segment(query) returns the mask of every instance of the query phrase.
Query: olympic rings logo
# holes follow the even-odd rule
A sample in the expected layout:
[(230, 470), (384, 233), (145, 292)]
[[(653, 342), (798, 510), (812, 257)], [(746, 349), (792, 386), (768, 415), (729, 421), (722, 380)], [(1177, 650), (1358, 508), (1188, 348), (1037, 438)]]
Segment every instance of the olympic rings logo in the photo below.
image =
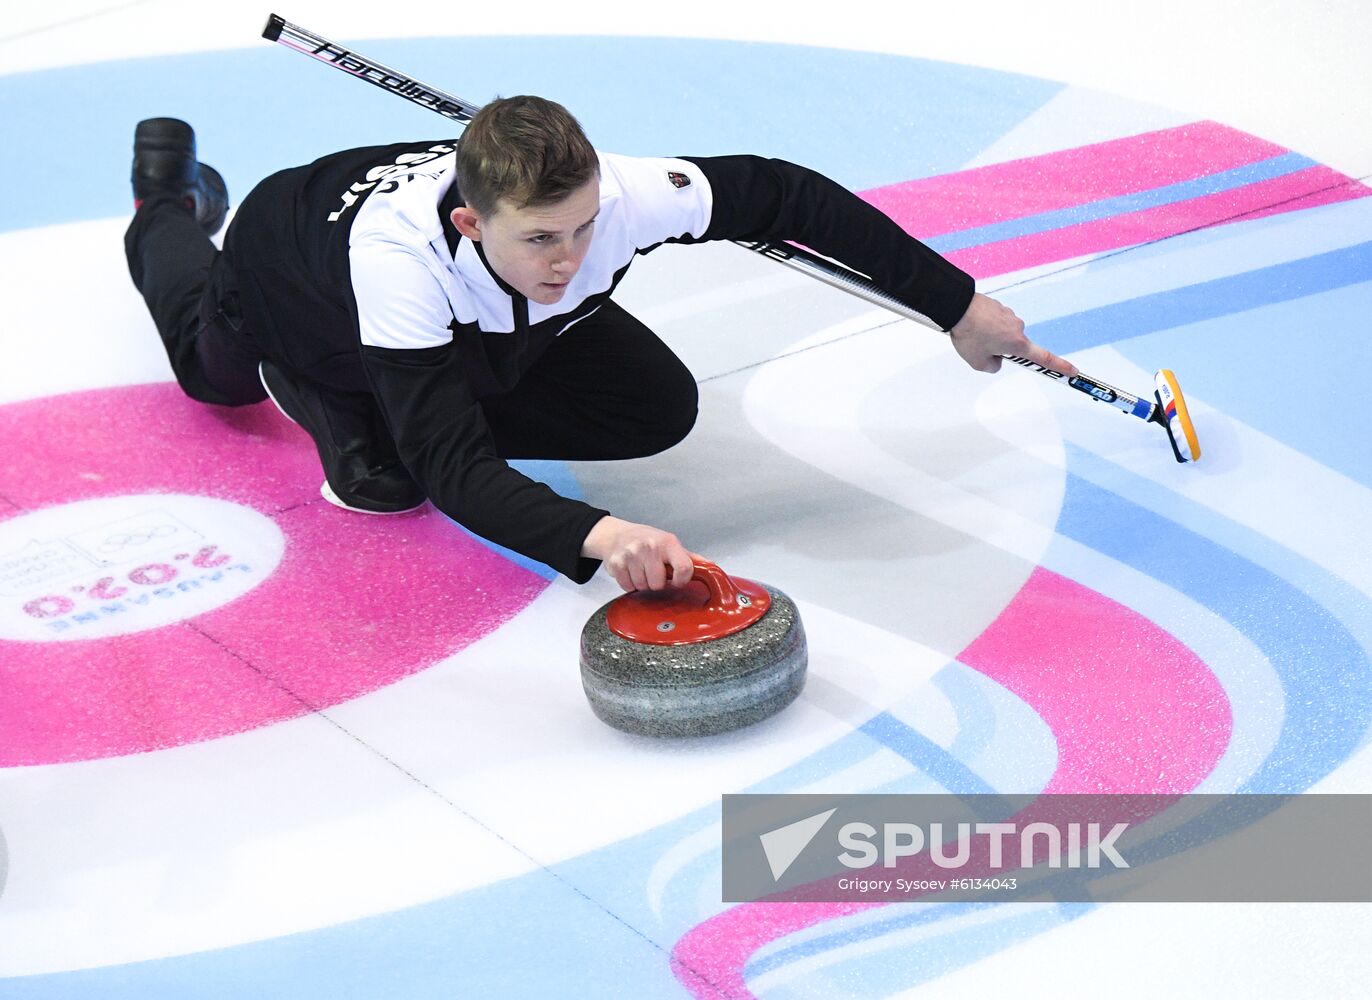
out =
[(163, 524), (149, 530), (134, 532), (126, 532), (110, 536), (95, 550), (100, 553), (110, 553), (119, 552), (131, 547), (142, 546), (157, 538), (163, 538), (177, 533), (179, 527), (168, 524)]

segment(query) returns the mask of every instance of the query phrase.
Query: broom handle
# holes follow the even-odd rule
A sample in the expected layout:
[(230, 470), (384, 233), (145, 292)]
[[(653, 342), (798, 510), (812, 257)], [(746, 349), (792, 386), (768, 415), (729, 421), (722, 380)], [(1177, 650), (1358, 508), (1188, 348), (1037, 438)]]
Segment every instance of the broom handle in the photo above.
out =
[[(264, 38), (323, 62), (465, 126), (476, 115), (480, 107), (366, 57), (288, 21), (273, 13), (262, 33)], [(892, 296), (858, 272), (789, 243), (734, 241), (735, 244), (927, 327), (944, 332), (935, 322)], [(1081, 373), (1071, 377), (1019, 356), (1003, 355), (1004, 359), (1141, 419), (1159, 423), (1156, 404)]]

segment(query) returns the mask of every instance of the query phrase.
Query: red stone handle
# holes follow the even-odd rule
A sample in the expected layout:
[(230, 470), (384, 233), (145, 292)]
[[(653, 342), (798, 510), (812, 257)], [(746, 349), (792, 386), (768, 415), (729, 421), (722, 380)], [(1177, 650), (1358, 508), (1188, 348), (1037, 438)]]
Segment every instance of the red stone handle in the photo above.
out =
[[(771, 604), (771, 597), (765, 587), (752, 581), (732, 578), (715, 563), (702, 559), (693, 559), (693, 579), (684, 587), (674, 586), (658, 592), (637, 591), (624, 594), (606, 606), (607, 625), (612, 632), (626, 639), (650, 645), (679, 645), (716, 639), (741, 631), (765, 615)], [(701, 603), (701, 589), (706, 591), (706, 601)]]
[(693, 572), (692, 580), (700, 580), (709, 590), (709, 607), (725, 611), (731, 611), (738, 606), (739, 590), (732, 579), (716, 564), (700, 557), (692, 560)]

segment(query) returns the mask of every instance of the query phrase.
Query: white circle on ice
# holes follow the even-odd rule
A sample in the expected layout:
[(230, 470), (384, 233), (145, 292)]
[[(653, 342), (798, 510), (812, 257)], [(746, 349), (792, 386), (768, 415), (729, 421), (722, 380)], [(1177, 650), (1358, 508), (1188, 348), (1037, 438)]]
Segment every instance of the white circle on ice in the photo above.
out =
[(97, 639), (140, 632), (189, 619), (221, 606), (251, 591), (275, 570), (284, 552), (285, 537), (273, 520), (248, 507), (218, 499), (176, 494), (144, 494), (84, 500), (43, 509), (0, 522), (0, 639), (40, 642)]

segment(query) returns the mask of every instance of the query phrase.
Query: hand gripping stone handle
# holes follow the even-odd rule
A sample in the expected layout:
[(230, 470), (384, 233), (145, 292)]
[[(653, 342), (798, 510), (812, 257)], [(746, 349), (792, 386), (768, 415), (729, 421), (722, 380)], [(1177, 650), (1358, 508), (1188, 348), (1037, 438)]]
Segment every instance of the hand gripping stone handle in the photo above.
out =
[[(608, 607), (607, 624), (611, 631), (624, 638), (651, 645), (678, 645), (718, 639), (739, 632), (761, 619), (771, 607), (772, 597), (766, 587), (753, 581), (730, 577), (717, 564), (698, 557), (692, 563), (692, 580), (685, 587), (670, 587), (661, 591), (636, 591), (622, 595)], [(700, 595), (701, 586), (707, 593), (703, 604)]]

